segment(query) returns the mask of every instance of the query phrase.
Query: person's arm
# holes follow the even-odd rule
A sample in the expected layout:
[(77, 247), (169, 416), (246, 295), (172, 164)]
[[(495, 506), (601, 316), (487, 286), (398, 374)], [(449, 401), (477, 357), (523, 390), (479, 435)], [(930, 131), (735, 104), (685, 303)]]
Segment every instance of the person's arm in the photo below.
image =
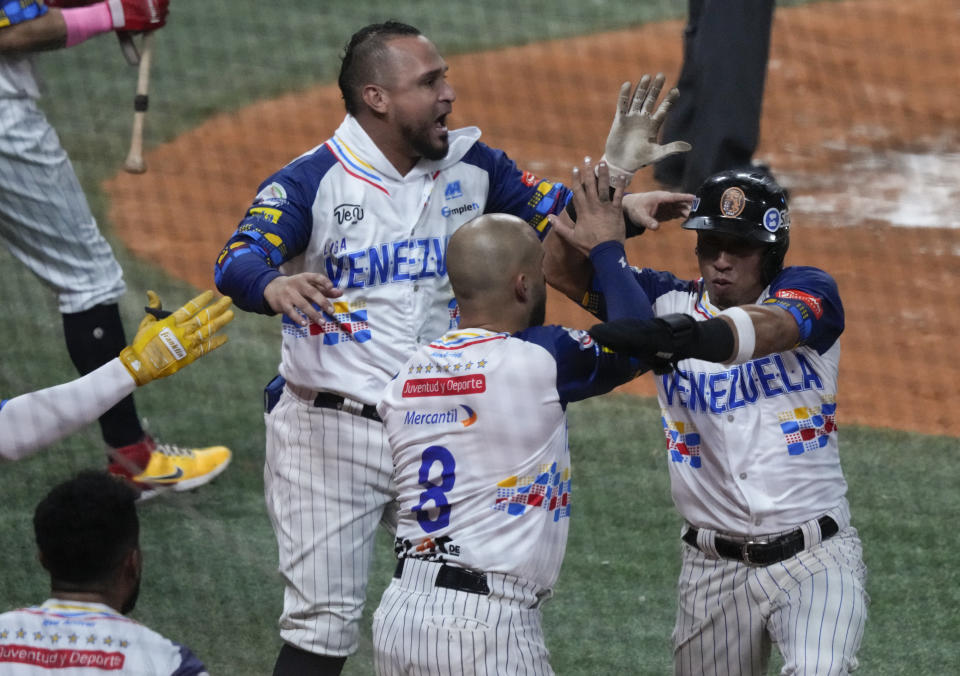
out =
[(227, 336), (216, 333), (234, 318), (229, 297), (224, 297), (209, 305), (213, 295), (210, 290), (202, 293), (171, 314), (163, 312), (159, 296), (148, 290), (148, 313), (141, 322), (131, 345), (123, 349), (119, 356), (92, 372), (70, 382), (22, 395), (0, 402), (0, 459), (16, 460), (27, 456), (91, 423), (129, 394), (138, 386), (168, 376), (227, 342)]
[(596, 325), (590, 329), (590, 335), (601, 344), (611, 349), (642, 357), (663, 359), (673, 363), (688, 358), (728, 364), (738, 364), (803, 345), (808, 345), (819, 351), (827, 350), (843, 332), (844, 320), (843, 309), (834, 280), (824, 272), (815, 268), (790, 268), (779, 275), (771, 285), (771, 296), (762, 303), (728, 308), (714, 318), (701, 322), (686, 314), (672, 314), (645, 320), (623, 319)]
[(610, 171), (605, 162), (600, 162), (595, 171), (589, 161), (585, 160), (582, 169), (574, 167), (571, 183), (572, 199), (579, 216), (575, 224), (567, 212), (549, 216), (552, 229), (565, 245), (588, 259), (597, 290), (605, 300), (604, 315), (609, 318), (630, 317), (646, 318), (654, 316), (652, 307), (646, 294), (637, 282), (627, 262), (623, 243), (625, 235), (623, 226), (622, 209), (624, 177), (617, 177), (611, 190)]
[(66, 41), (66, 26), (60, 8), (48, 9), (41, 0), (37, 0), (34, 10), (30, 12), (21, 12), (20, 16), (6, 16), (10, 24), (0, 29), (0, 54), (14, 54), (63, 48)]
[(294, 170), (288, 171), (281, 170), (262, 183), (259, 192), (235, 231), (221, 251), (215, 264), (214, 277), (217, 288), (225, 295), (231, 296), (238, 307), (247, 311), (270, 315), (281, 313), (299, 325), (306, 325), (309, 319), (317, 323), (324, 323), (323, 311), (333, 315), (332, 299), (342, 295), (328, 277), (318, 272), (306, 272), (286, 276), (278, 269), (280, 265), (303, 252), (309, 243), (313, 225), (310, 207), (316, 192), (316, 184), (299, 180)]
[(89, 424), (136, 389), (136, 382), (118, 357), (88, 374), (67, 383), (21, 395), (2, 402), (0, 409), (0, 458), (13, 461), (26, 457)]
[(8, 3), (19, 8), (16, 15), (7, 15), (10, 25), (0, 28), (0, 54), (17, 54), (71, 47), (97, 35), (111, 31), (141, 32), (155, 30), (164, 26), (168, 12), (169, 0), (105, 0), (94, 2), (79, 0), (47, 0), (45, 5), (41, 0), (22, 6), (18, 3)]

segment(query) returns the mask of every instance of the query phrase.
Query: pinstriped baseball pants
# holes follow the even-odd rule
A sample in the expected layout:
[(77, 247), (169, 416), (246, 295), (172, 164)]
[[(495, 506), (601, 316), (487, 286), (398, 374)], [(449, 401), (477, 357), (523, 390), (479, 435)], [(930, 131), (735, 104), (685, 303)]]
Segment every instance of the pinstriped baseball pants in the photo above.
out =
[(267, 448), (264, 473), (266, 504), (278, 543), (279, 570), (285, 582), (284, 607), (279, 623), (282, 640), (306, 651), (331, 656), (349, 655), (356, 652), (376, 531), (379, 523), (393, 533), (396, 524), (391, 480), (392, 458), (382, 424), (347, 412), (314, 407), (285, 390), (271, 413), (265, 415)]
[(542, 676), (553, 674), (542, 630), (540, 605), (550, 594), (538, 593), (538, 588), (507, 575), (487, 573), (489, 595), (436, 587), (434, 583), (441, 566), (437, 563), (407, 559), (400, 578), (393, 579), (383, 595), (373, 619), (373, 634), (376, 673), (380, 676), (455, 676), (508, 674)]
[(673, 636), (675, 675), (680, 676), (766, 674), (772, 645), (776, 644), (784, 659), (783, 675), (841, 675), (857, 669), (856, 655), (862, 639), (869, 599), (864, 587), (866, 570), (856, 529), (846, 526), (836, 535), (783, 562), (761, 567), (710, 556), (684, 543), (678, 590), (678, 612)]
[(109, 244), (99, 231), (68, 156), (60, 144), (59, 138), (33, 100), (28, 98), (3, 98), (0, 116), (0, 235), (13, 255), (58, 294), (60, 313), (75, 313), (87, 310), (96, 305), (116, 302), (125, 291), (122, 271)]

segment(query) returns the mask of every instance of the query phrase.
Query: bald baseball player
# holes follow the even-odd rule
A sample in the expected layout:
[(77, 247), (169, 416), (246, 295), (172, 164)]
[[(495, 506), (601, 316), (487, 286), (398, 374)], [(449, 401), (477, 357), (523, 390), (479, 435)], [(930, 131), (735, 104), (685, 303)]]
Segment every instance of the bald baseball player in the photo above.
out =
[(50, 577), (50, 597), (43, 604), (0, 613), (0, 673), (9, 676), (35, 676), (39, 674), (68, 674), (72, 676), (95, 676), (109, 673), (142, 676), (207, 676), (207, 669), (191, 650), (125, 616), (136, 607), (143, 570), (143, 555), (139, 545), (139, 521), (136, 509), (138, 494), (133, 486), (105, 472), (86, 471), (54, 487), (36, 506), (33, 522), (39, 561)]
[[(568, 206), (571, 194), (567, 186), (520, 170), (504, 152), (481, 143), (478, 128), (447, 129), (456, 94), (447, 77), (448, 66), (433, 44), (413, 26), (395, 22), (368, 25), (353, 35), (344, 52), (339, 79), (347, 115), (333, 136), (267, 178), (216, 262), (216, 284), (243, 310), (282, 316), (282, 357), (278, 377), (267, 386), (265, 494), (277, 541), (285, 595), (279, 626), (283, 641), (274, 674), (339, 673), (348, 655), (356, 652), (377, 523), (393, 531), (390, 449), (376, 407), (384, 387), (409, 354), (459, 323), (459, 312), (447, 274), (446, 249), (449, 238), (461, 225), (484, 213), (509, 213), (527, 222), (550, 252), (556, 245), (548, 219)], [(643, 77), (636, 87), (622, 85), (604, 157), (611, 170), (625, 177), (666, 153), (683, 151), (684, 146), (658, 146), (655, 134), (677, 92), (672, 89), (657, 106), (664, 78)], [(693, 197), (655, 191), (624, 196), (624, 213), (633, 231), (682, 214)]]
[[(165, 24), (170, 0), (19, 0), (0, 4), (0, 237), (14, 256), (56, 293), (68, 353), (79, 374), (88, 375), (115, 359), (126, 343), (118, 302), (125, 290), (124, 276), (107, 240), (101, 235), (71, 163), (55, 132), (36, 102), (40, 95), (31, 54), (39, 51), (72, 47), (103, 33), (160, 30)], [(109, 471), (133, 479), (146, 499), (159, 494), (158, 486), (181, 492), (207, 483), (226, 469), (232, 457), (227, 447), (187, 448), (157, 441), (144, 431), (130, 392), (99, 417), (101, 432), (110, 459)]]
[[(449, 240), (447, 269), (461, 312), (461, 325), (417, 350), (386, 389), (378, 408), (391, 445), (399, 516), (395, 543), (399, 564), (374, 616), (375, 665), (378, 674), (552, 674), (541, 625), (541, 605), (551, 596), (565, 551), (573, 498), (573, 479), (565, 413), (568, 403), (607, 392), (642, 371), (640, 363), (599, 349), (584, 331), (543, 325), (546, 301), (544, 251), (533, 231), (516, 216), (489, 213), (462, 226)], [(572, 184), (578, 219), (572, 234), (587, 250), (611, 317), (652, 317), (648, 301), (624, 265), (619, 189), (610, 202), (605, 184), (607, 167), (601, 163), (599, 194), (590, 164), (575, 174)]]
[(644, 268), (633, 273), (653, 302), (656, 320), (618, 320), (595, 326), (590, 333), (599, 343), (644, 359), (668, 360), (666, 372), (656, 378), (674, 502), (684, 521), (678, 612), (673, 637), (676, 674), (766, 674), (772, 644), (776, 644), (784, 658), (783, 674), (845, 674), (855, 669), (869, 604), (861, 544), (851, 518), (839, 456), (837, 417), (837, 382), (844, 313), (837, 286), (829, 274), (815, 267), (783, 265), (792, 229), (786, 191), (763, 172), (729, 171), (709, 177), (698, 190), (694, 209), (683, 227), (696, 232), (696, 254), (701, 277), (692, 281)]

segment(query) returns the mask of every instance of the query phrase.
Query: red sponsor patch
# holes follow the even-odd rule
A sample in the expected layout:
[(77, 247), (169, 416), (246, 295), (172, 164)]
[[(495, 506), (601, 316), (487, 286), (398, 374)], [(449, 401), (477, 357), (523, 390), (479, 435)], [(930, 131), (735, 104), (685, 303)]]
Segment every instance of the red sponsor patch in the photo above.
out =
[(534, 186), (540, 182), (540, 178), (533, 174), (527, 171), (523, 171), (521, 180), (523, 184), (530, 187)]
[(55, 669), (84, 668), (111, 671), (120, 671), (124, 668), (125, 657), (122, 653), (93, 650), (62, 649), (52, 650), (30, 645), (0, 645), (0, 663), (14, 663), (30, 665), (46, 669)]
[(776, 292), (775, 297), (780, 298), (799, 300), (810, 308), (816, 318), (821, 319), (823, 312), (822, 299), (798, 290), (790, 289), (783, 289)]
[(459, 395), (485, 392), (485, 376), (481, 374), (445, 378), (441, 377), (435, 378), (411, 379), (404, 382), (402, 393), (402, 398)]

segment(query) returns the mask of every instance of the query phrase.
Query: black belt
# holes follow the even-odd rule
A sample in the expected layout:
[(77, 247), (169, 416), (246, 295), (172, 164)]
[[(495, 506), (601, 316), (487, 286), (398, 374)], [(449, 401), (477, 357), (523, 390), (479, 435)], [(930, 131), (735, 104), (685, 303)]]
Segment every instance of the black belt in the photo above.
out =
[(346, 399), (342, 396), (328, 392), (318, 392), (313, 402), (315, 407), (345, 411), (349, 413), (353, 413), (378, 422), (382, 421), (374, 405), (363, 404), (359, 411), (355, 411), (345, 407)]
[[(487, 582), (486, 574), (458, 567), (441, 564), (434, 586), (483, 595), (489, 595), (490, 591)], [(405, 558), (399, 558), (393, 577), (400, 578), (404, 567)]]
[[(715, 538), (715, 549), (721, 557), (744, 562), (751, 565), (766, 566), (789, 559), (804, 549), (804, 536), (801, 528), (765, 543), (749, 542), (739, 542), (719, 537)], [(826, 540), (839, 532), (839, 525), (830, 516), (822, 516), (818, 519), (822, 540)], [(682, 536), (683, 541), (698, 549), (697, 540), (698, 529), (690, 526)]]

